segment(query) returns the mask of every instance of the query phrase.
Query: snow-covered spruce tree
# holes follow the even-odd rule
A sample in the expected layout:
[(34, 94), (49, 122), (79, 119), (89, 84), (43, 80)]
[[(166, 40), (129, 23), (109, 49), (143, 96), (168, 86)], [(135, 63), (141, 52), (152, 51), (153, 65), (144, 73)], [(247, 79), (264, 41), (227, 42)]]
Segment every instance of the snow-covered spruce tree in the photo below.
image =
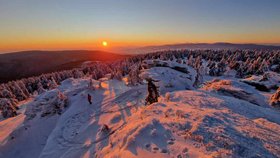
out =
[(28, 86), (26, 86), (29, 93), (31, 94), (36, 90), (37, 86), (37, 84), (34, 78), (33, 77), (29, 77), (28, 79), (27, 77), (27, 81), (26, 85)]
[(260, 64), (259, 68), (256, 73), (258, 74), (262, 74), (269, 70), (268, 64), (266, 60), (267, 59), (263, 59), (261, 63)]
[(88, 87), (90, 90), (95, 90), (94, 83), (93, 79), (90, 79)]
[(83, 72), (78, 70), (79, 69), (75, 69), (71, 72), (73, 73), (73, 77), (76, 78), (80, 78), (84, 76)]
[(128, 85), (133, 85), (131, 86), (137, 85), (137, 84), (142, 82), (142, 79), (139, 77), (140, 73), (140, 64), (136, 63), (137, 64), (134, 64), (131, 68), (127, 78), (128, 82)]
[(201, 64), (202, 66), (202, 61), (201, 56), (199, 56), (195, 58), (195, 61), (193, 66), (196, 70), (200, 69)]
[(6, 118), (13, 117), (17, 115), (17, 111), (16, 110), (18, 109), (16, 105), (16, 100), (11, 98), (12, 99), (4, 98), (0, 98), (0, 110), (3, 117)]
[(201, 73), (203, 72), (201, 72), (203, 68), (202, 64), (200, 67), (196, 69), (196, 73), (197, 72), (193, 86), (197, 88), (203, 83), (203, 75)]
[(188, 65), (192, 67), (194, 66), (194, 60), (192, 54), (187, 61), (187, 65)]
[(51, 89), (57, 88), (58, 85), (57, 84), (53, 77), (50, 78), (52, 79), (50, 79), (48, 84), (48, 88)]
[(217, 75), (218, 73), (217, 67), (215, 62), (212, 62), (208, 64), (209, 70), (209, 75), (212, 76), (219, 76)]
[(27, 105), (25, 113), (27, 119), (32, 119), (37, 116), (43, 117), (52, 116), (56, 114), (60, 115), (65, 109), (67, 106), (68, 98), (61, 92), (57, 89), (53, 89), (55, 90), (48, 91), (45, 93), (36, 97), (34, 101)]
[(15, 99), (16, 97), (10, 90), (7, 86), (8, 85), (3, 84), (3, 85), (0, 90), (0, 97), (3, 98), (11, 98)]
[(43, 88), (43, 87), (41, 83), (42, 82), (38, 82), (37, 88), (37, 92), (38, 94), (42, 94), (43, 93), (47, 91)]
[(30, 95), (30, 94), (27, 89), (25, 83), (23, 81), (25, 80), (20, 80), (16, 81), (16, 82), (22, 91), (25, 95), (27, 97), (31, 96)]
[(49, 80), (47, 78), (45, 74), (44, 74), (40, 76), (39, 80), (41, 83), (43, 87), (43, 88), (48, 89), (49, 84)]
[(26, 96), (22, 90), (17, 83), (18, 82), (13, 81), (11, 82), (8, 83), (8, 84), (12, 92), (15, 96), (18, 101), (20, 101), (24, 100), (28, 98), (28, 96)]
[(153, 81), (155, 81), (150, 78), (145, 79), (147, 80), (148, 84), (147, 91), (148, 89), (148, 94), (145, 100), (145, 103), (146, 105), (151, 104), (157, 102), (158, 102), (159, 93), (158, 88), (153, 82)]
[(122, 80), (123, 74), (121, 70), (117, 71), (116, 71), (114, 75), (114, 79), (121, 80)]
[(226, 70), (226, 65), (225, 61), (222, 60), (222, 61), (217, 64), (217, 72), (216, 76), (222, 76)]

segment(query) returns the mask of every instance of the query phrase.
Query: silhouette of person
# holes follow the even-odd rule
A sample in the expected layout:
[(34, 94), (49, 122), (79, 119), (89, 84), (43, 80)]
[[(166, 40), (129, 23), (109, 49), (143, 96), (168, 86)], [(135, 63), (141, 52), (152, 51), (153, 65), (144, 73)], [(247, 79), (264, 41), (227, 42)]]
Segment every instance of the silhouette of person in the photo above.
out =
[(91, 105), (92, 103), (92, 97), (89, 93), (88, 95), (88, 101)]

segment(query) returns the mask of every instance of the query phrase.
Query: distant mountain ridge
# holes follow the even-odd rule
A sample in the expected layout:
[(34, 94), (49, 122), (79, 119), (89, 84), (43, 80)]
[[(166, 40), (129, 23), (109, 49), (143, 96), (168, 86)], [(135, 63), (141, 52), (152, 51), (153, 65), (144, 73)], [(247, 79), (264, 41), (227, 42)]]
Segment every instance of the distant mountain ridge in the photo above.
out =
[(36, 50), (32, 51), (15, 52), (4, 54), (0, 54), (0, 83), (31, 76), (39, 75), (43, 73), (47, 73), (57, 71), (71, 69), (80, 66), (82, 62), (89, 61), (111, 61), (121, 59), (128, 56), (126, 55), (122, 55), (101, 51), (74, 50), (60, 51), (41, 51)]
[(135, 48), (131, 48), (126, 50), (125, 51), (129, 53), (146, 53), (156, 51), (166, 50), (183, 49), (229, 49), (233, 50), (238, 49), (255, 49), (276, 50), (280, 50), (280, 46), (270, 45), (250, 44), (239, 44), (220, 42), (216, 42), (218, 43), (186, 43), (172, 44), (153, 46), (148, 46)]

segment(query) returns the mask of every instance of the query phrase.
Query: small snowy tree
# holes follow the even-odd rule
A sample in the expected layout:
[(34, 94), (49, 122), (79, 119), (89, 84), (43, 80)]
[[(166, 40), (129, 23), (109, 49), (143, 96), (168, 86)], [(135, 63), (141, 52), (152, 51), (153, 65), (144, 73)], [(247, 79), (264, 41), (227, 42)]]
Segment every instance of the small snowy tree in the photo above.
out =
[(75, 78), (80, 78), (84, 76), (83, 72), (76, 69), (72, 71), (74, 79)]
[(16, 99), (20, 101), (24, 100), (28, 98), (23, 92), (22, 90), (17, 83), (18, 82), (12, 81), (14, 82), (10, 82), (8, 83), (10, 88), (11, 89), (13, 94), (15, 95)]
[(280, 86), (275, 93), (271, 96), (270, 101), (270, 105), (274, 107), (280, 108)]
[(152, 79), (148, 78), (149, 79), (146, 79), (148, 83), (148, 95), (145, 100), (147, 102), (144, 104), (148, 105), (146, 104), (151, 104), (157, 102), (158, 102), (159, 93), (158, 91), (158, 87), (154, 84)]
[(0, 110), (2, 114), (3, 117), (6, 118), (13, 117), (17, 115), (17, 111), (16, 110), (18, 109), (16, 105), (16, 101), (12, 99), (4, 98), (0, 98)]
[(37, 86), (38, 89), (37, 90), (38, 94), (41, 94), (47, 91), (43, 88), (43, 87), (41, 83), (39, 82)]
[(197, 88), (199, 87), (199, 84), (200, 86), (203, 82), (203, 77), (201, 73), (201, 71), (202, 67), (201, 67), (197, 69), (197, 72), (193, 86)]
[(57, 88), (58, 85), (57, 84), (53, 77), (51, 77), (51, 79), (49, 81), (48, 85), (49, 89), (52, 89)]
[(138, 76), (140, 75), (140, 71), (139, 68), (140, 70), (140, 65), (138, 64), (134, 64), (136, 65), (132, 66), (128, 75), (128, 79), (127, 77), (128, 83), (130, 85), (137, 85), (137, 84), (142, 82), (142, 79)]
[(94, 90), (95, 90), (93, 79), (90, 79), (89, 82), (89, 86), (88, 84), (89, 89)]

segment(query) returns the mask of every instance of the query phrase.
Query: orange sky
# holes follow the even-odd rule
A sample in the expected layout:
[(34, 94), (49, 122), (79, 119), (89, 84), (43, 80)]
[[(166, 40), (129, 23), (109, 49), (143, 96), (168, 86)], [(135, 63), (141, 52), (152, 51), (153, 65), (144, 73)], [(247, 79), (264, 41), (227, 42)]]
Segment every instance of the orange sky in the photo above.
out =
[[(176, 1), (162, 0), (149, 1), (147, 0), (139, 1), (121, 0), (117, 2), (113, 0), (96, 1), (88, 0), (83, 1), (69, 0), (60, 0), (62, 1), (53, 0), (44, 1), (32, 0), (24, 1), (14, 0), (0, 2), (0, 19), (1, 23), (0, 32), (0, 53), (5, 52), (25, 50), (50, 50), (73, 49), (98, 49), (114, 51), (115, 48), (122, 47), (136, 47), (167, 44), (182, 43), (212, 43), (219, 42), (242, 43), (273, 44), (280, 44), (280, 1), (276, 0), (270, 0), (268, 2), (262, 0), (246, 1), (248, 0), (222, 1), (211, 1), (211, 3), (207, 3), (203, 0), (174, 0)], [(108, 47), (102, 47), (102, 41), (108, 41)]]

